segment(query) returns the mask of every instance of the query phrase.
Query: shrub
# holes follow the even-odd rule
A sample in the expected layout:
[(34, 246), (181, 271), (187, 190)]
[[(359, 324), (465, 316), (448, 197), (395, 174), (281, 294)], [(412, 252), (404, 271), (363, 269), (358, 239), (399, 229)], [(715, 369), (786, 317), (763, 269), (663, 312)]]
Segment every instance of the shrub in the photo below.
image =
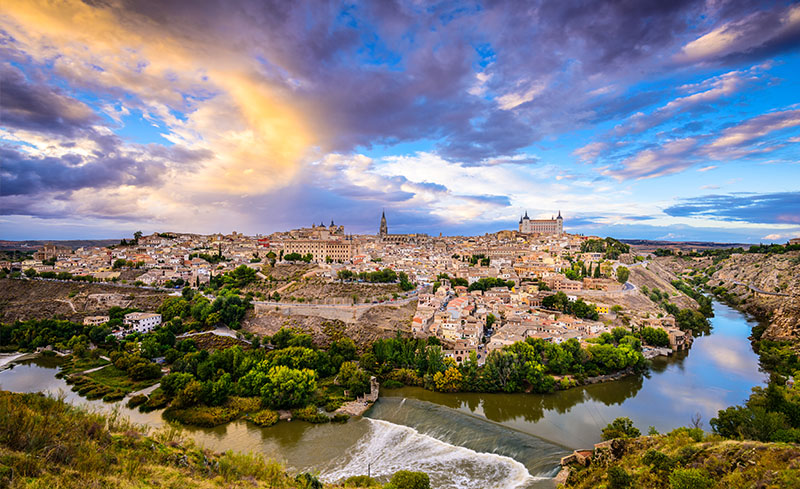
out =
[(299, 487), (303, 489), (323, 489), (323, 485), (316, 476), (306, 472), (299, 474), (295, 477), (295, 481), (301, 485)]
[(625, 470), (618, 466), (612, 466), (608, 471), (609, 489), (622, 489), (629, 488), (631, 484), (632, 478)]
[(292, 417), (301, 420), (309, 422), (316, 424), (320, 424), (329, 422), (330, 418), (324, 414), (318, 411), (315, 406), (306, 406), (306, 407), (299, 409), (292, 410)]
[(669, 477), (670, 485), (672, 489), (710, 489), (714, 484), (713, 480), (709, 477), (705, 471), (698, 469), (678, 469), (671, 473)]
[(658, 472), (668, 472), (674, 467), (675, 463), (669, 456), (659, 451), (651, 449), (646, 452), (642, 459), (642, 463), (650, 466), (653, 471)]
[(136, 395), (132, 397), (128, 400), (127, 407), (132, 409), (137, 407), (145, 403), (148, 399), (147, 395), (143, 395), (139, 394), (141, 395)]
[(380, 487), (381, 485), (377, 480), (365, 475), (361, 475), (357, 476), (352, 476), (344, 480), (343, 483), (344, 487), (354, 487), (363, 488), (376, 487)]
[(259, 426), (268, 427), (273, 425), (277, 423), (279, 419), (278, 413), (269, 409), (265, 409), (250, 416), (248, 419), (255, 424)]
[(331, 419), (332, 422), (337, 423), (346, 423), (350, 417), (346, 414), (340, 413), (336, 413)]
[(430, 489), (430, 481), (429, 477), (426, 473), (407, 471), (403, 470), (395, 473), (388, 484), (383, 489)]

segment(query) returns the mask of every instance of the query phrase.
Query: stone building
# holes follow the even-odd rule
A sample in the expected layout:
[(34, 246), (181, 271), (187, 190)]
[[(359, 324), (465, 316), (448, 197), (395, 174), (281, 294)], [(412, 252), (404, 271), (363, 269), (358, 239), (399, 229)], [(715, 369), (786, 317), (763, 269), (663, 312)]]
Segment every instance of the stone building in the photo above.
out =
[(530, 219), (526, 211), (525, 215), (519, 219), (519, 232), (525, 234), (550, 234), (561, 235), (563, 232), (563, 219), (559, 210), (557, 218), (547, 219)]

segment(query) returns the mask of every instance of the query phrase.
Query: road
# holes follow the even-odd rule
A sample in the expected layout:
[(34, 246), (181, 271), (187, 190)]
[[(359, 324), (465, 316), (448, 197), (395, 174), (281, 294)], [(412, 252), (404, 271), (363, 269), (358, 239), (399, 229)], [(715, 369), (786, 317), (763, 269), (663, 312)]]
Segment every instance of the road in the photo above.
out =
[(737, 281), (733, 281), (734, 284), (743, 286), (747, 287), (754, 292), (766, 295), (785, 297), (790, 297), (791, 295), (787, 293), (783, 293), (771, 292), (765, 291), (757, 287)]

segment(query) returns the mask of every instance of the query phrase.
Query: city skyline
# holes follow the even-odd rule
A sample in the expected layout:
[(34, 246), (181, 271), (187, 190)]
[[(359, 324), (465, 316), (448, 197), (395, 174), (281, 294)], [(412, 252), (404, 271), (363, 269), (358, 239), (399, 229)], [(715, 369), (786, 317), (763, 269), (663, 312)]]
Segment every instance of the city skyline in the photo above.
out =
[(11, 0), (0, 5), (0, 231), (3, 239), (113, 238), (157, 231), (264, 234), (334, 220), (350, 233), (375, 234), (384, 208), (391, 232), (466, 235), (515, 229), (520, 215), (547, 219), (562, 211), (565, 232), (626, 238), (736, 242), (784, 242), (800, 235), (800, 4), (789, 2), (637, 2), (633, 5), (599, 4), (589, 10), (572, 2), (340, 3), (188, 2), (47, 2)]

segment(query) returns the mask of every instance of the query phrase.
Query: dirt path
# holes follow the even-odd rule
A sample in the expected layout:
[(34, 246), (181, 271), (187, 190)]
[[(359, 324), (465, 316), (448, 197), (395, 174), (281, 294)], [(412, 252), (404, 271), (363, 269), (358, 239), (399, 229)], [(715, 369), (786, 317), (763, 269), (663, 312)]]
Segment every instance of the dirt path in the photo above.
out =
[(56, 303), (57, 302), (67, 303), (71, 308), (74, 313), (78, 313), (77, 308), (76, 310), (75, 306), (71, 300), (67, 299), (55, 299)]

